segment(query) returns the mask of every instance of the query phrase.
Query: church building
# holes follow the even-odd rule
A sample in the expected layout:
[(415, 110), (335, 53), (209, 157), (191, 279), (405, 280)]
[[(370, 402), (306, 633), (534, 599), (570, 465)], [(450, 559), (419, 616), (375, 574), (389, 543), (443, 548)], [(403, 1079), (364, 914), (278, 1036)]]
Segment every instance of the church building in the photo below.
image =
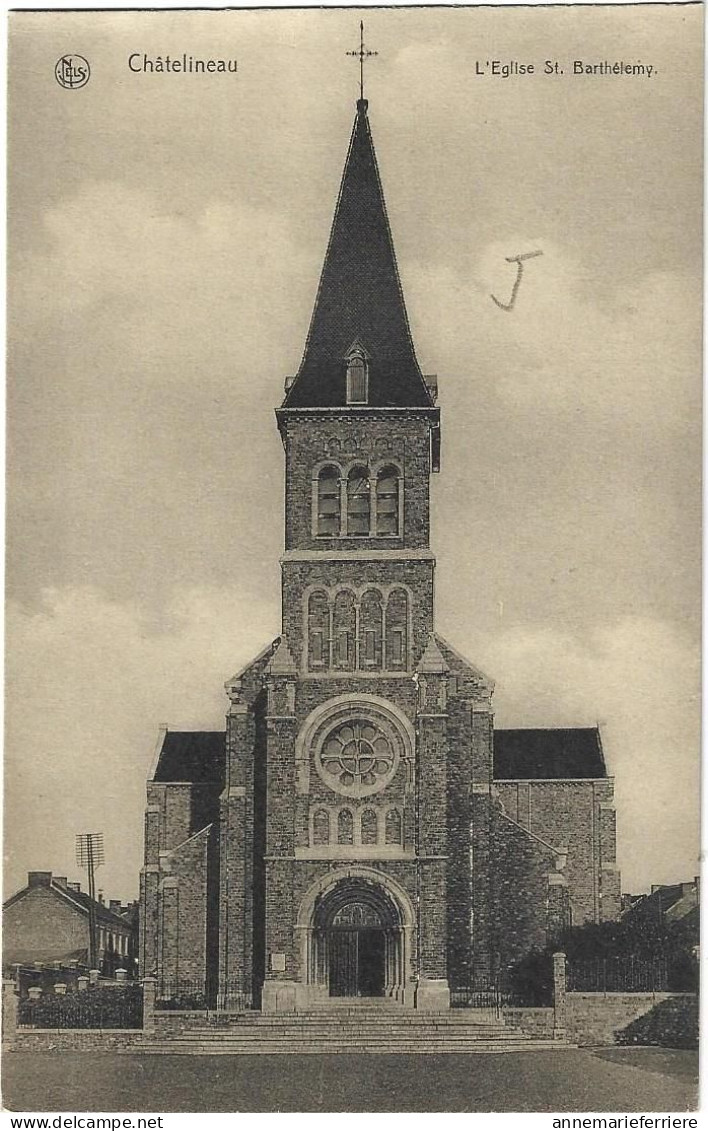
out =
[(281, 634), (228, 682), (225, 732), (161, 732), (147, 786), (144, 865), (141, 875), (141, 974), (157, 976), (159, 998), (189, 985), (227, 1009), (245, 1002), (270, 1013), (307, 1010), (332, 998), (387, 997), (404, 1009), (445, 1010), (453, 992), (490, 980), (531, 949), (551, 944), (566, 924), (613, 919), (620, 915), (613, 793), (598, 729), (494, 730), (493, 682), (438, 633), (434, 619), (435, 558), (430, 545), (429, 477), (440, 470), (441, 433), (437, 378), (421, 373), (407, 316), (368, 118), (368, 102), (359, 99), (331, 233), (301, 365), (276, 412), (286, 467)]

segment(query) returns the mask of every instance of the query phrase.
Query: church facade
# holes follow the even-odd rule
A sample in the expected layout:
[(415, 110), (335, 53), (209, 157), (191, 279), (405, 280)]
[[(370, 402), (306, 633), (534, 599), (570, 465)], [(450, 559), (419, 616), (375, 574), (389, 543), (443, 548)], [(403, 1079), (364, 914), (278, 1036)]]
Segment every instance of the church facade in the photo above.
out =
[(246, 1001), (265, 1011), (305, 1010), (332, 997), (389, 997), (408, 1009), (447, 1009), (451, 991), (494, 976), (533, 947), (545, 947), (566, 924), (616, 918), (620, 912), (612, 787), (598, 730), (494, 730), (491, 681), (438, 634), (434, 619), (434, 556), (430, 546), (429, 484), (440, 465), (440, 419), (436, 379), (420, 372), (407, 318), (365, 102), (360, 98), (303, 360), (276, 413), (286, 462), (285, 545), (282, 561), (282, 633), (225, 685), (229, 703), (224, 732), (161, 732), (147, 786), (144, 865), (141, 875), (141, 973), (157, 975), (159, 997), (189, 983), (225, 1007)]

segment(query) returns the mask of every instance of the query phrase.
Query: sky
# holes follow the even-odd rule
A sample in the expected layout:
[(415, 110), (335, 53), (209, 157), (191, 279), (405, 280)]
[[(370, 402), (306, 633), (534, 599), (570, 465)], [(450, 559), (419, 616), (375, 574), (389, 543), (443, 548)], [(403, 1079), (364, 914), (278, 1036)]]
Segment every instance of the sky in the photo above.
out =
[[(15, 13), (10, 15), (7, 613), (4, 893), (19, 889), (31, 868), (81, 878), (73, 858), (76, 832), (103, 831), (107, 858), (97, 877), (108, 899), (137, 896), (146, 783), (159, 728), (221, 729), (227, 704), (222, 684), (279, 632), (279, 558), (283, 545), (283, 456), (273, 412), (301, 358), (359, 92), (357, 10)], [(494, 679), (497, 726), (588, 726), (599, 722), (616, 793), (622, 890), (690, 879), (698, 872), (700, 568), (702, 15), (698, 4), (621, 8), (476, 8), (366, 10), (369, 113), (412, 331), (423, 372), (438, 374), (443, 426), (442, 472), (431, 484), (439, 632)], [(128, 56), (237, 59), (237, 74), (132, 74)], [(54, 63), (67, 52), (89, 59), (92, 78), (81, 90), (63, 90), (55, 80)], [(575, 60), (652, 64), (653, 77), (571, 74)], [(492, 60), (558, 64), (565, 74), (501, 77), (476, 73)], [(490, 296), (508, 302), (517, 268), (505, 258), (532, 251), (512, 312), (500, 310)]]

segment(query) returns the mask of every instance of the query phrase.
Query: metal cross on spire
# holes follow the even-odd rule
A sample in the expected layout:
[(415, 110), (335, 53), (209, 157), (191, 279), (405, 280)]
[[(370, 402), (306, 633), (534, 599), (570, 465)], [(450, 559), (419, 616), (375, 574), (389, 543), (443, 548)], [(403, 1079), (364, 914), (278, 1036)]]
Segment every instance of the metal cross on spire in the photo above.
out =
[(364, 59), (378, 55), (378, 52), (366, 49), (364, 42), (364, 26), (363, 19), (360, 23), (360, 46), (358, 50), (346, 52), (347, 56), (358, 57), (360, 62), (360, 99), (364, 100), (364, 84), (363, 80), (364, 70)]

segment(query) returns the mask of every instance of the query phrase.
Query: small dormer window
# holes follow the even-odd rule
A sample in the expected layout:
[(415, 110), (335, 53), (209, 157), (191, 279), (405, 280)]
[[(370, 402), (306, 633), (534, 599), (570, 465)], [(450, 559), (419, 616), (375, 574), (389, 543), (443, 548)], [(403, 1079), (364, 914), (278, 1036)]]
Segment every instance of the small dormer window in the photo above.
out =
[(368, 404), (368, 363), (362, 350), (354, 350), (347, 358), (347, 404)]

